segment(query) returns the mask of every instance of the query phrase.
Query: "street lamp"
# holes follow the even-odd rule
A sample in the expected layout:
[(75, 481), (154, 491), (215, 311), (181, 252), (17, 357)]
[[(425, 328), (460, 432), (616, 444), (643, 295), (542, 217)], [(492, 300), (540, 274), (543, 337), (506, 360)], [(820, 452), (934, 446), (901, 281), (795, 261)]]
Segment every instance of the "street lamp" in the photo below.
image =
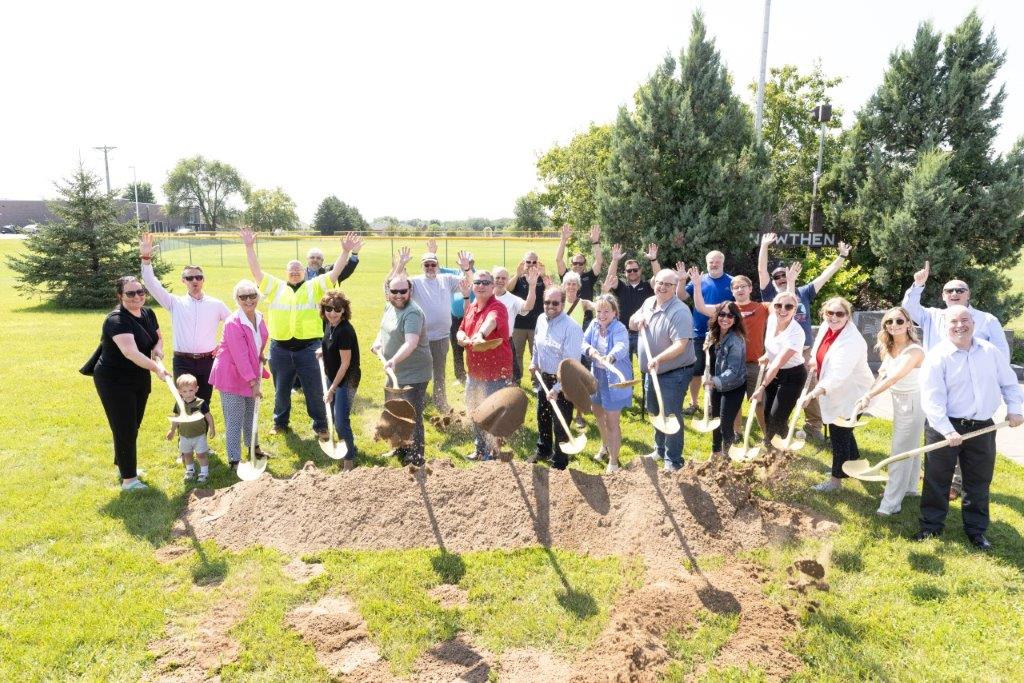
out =
[(811, 112), (814, 121), (820, 123), (820, 134), (817, 167), (812, 177), (813, 183), (809, 231), (810, 233), (820, 232), (823, 226), (823, 214), (816, 206), (816, 198), (820, 179), (822, 172), (824, 147), (827, 124), (831, 119), (832, 113), (831, 105), (822, 103), (815, 107)]

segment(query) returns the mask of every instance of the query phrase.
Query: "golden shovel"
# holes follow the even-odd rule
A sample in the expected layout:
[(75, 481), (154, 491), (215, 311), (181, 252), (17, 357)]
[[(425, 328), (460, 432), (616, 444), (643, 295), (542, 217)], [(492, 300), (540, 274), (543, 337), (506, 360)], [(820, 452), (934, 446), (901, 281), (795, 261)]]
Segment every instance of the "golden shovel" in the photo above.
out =
[[(329, 404), (325, 404), (328, 424), (329, 440), (317, 440), (322, 451), (331, 458), (338, 460), (343, 459), (347, 454), (348, 450), (347, 443), (343, 441), (339, 442), (336, 439), (336, 434), (333, 419), (333, 407)], [(326, 397), (328, 390), (324, 364), (322, 356), (318, 361), (321, 372), (321, 380), (323, 395)]]
[[(556, 417), (561, 425), (569, 440), (564, 442), (560, 442), (559, 446), (564, 453), (571, 455), (580, 453), (585, 448), (587, 441), (586, 433), (580, 433), (574, 437), (565, 419), (558, 407), (555, 399), (547, 398)], [(535, 374), (540, 385), (546, 396), (549, 392), (549, 388), (545, 385), (540, 371), (535, 369)]]
[(795, 452), (803, 448), (806, 442), (806, 433), (802, 430), (796, 430), (796, 423), (803, 409), (803, 403), (815, 374), (814, 372), (809, 372), (803, 388), (799, 397), (795, 408), (789, 422), (787, 436), (783, 439), (777, 434), (771, 439), (771, 445), (779, 450)]
[[(692, 421), (691, 425), (697, 432), (707, 433), (711, 432), (718, 428), (720, 424), (720, 418), (714, 418), (711, 416), (712, 410), (711, 390), (706, 386), (704, 386), (704, 407), (703, 416), (700, 420)], [(703, 378), (705, 382), (711, 377), (710, 356), (710, 348), (705, 350), (705, 372)]]
[(244, 481), (253, 481), (259, 478), (266, 469), (267, 465), (267, 458), (256, 457), (255, 447), (257, 440), (257, 435), (260, 403), (261, 399), (256, 396), (253, 414), (253, 419), (249, 452), (249, 458), (238, 463), (236, 472), (239, 478)]
[[(732, 460), (740, 462), (752, 460), (760, 454), (763, 446), (759, 444), (752, 447), (748, 447), (750, 434), (755, 417), (758, 402), (757, 399), (752, 399), (749, 408), (750, 412), (747, 419), (744, 431), (744, 436), (742, 445), (734, 444), (729, 448), (729, 455)], [(761, 364), (758, 375), (756, 386), (760, 386), (761, 382), (766, 371), (766, 364)]]

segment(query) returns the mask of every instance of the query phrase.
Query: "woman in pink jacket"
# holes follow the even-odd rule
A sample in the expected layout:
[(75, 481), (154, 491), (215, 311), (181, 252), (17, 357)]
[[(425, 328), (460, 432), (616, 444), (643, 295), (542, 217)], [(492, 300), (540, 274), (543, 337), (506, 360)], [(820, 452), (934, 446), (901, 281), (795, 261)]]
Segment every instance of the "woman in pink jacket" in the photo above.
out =
[(262, 398), (260, 387), (261, 378), (270, 376), (264, 367), (264, 353), (268, 340), (268, 331), (261, 314), (256, 310), (260, 297), (257, 285), (249, 280), (241, 280), (235, 285), (233, 294), (239, 308), (225, 320), (222, 337), (210, 375), (210, 384), (220, 391), (225, 424), (225, 443), (231, 469), (235, 470), (241, 458), (241, 439), (247, 450), (252, 440), (252, 430), (256, 398)]

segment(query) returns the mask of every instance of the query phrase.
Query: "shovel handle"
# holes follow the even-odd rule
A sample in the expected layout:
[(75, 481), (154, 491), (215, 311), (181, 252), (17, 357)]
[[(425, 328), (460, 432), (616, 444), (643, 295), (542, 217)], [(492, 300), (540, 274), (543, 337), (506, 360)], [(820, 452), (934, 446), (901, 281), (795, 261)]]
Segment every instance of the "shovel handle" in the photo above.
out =
[[(385, 367), (385, 371), (386, 375), (391, 381), (393, 383), (393, 387), (396, 389), (400, 388), (398, 382), (397, 377), (392, 369)], [(376, 354), (384, 365), (387, 361), (381, 351), (377, 351)]]
[[(335, 433), (333, 421), (333, 411), (332, 406), (325, 404), (326, 413), (328, 424), (328, 428), (332, 445), (335, 445)], [(328, 391), (325, 367), (322, 356), (318, 360), (320, 371), (321, 382), (323, 394), (325, 399)]]
[(184, 403), (176, 386), (174, 379), (167, 372), (165, 367), (161, 361), (157, 359), (156, 364), (165, 373), (164, 380), (176, 402), (178, 407), (180, 416), (185, 417), (186, 415), (186, 409)]
[[(664, 416), (664, 407), (659, 383), (656, 372), (649, 373), (652, 380), (652, 384), (654, 389), (659, 409), (659, 415)], [(650, 356), (650, 347), (649, 332), (645, 323), (643, 340), (647, 355)]]
[(625, 383), (626, 381), (624, 374), (620, 371), (612, 364), (608, 363), (599, 355), (593, 357), (597, 362), (607, 370), (611, 372), (618, 377), (620, 383)]
[(535, 375), (549, 402), (559, 422), (567, 435), (571, 438), (572, 436), (570, 429), (555, 400), (547, 396), (549, 389), (544, 382), (540, 370), (535, 370)]
[[(948, 446), (948, 438), (944, 440), (886, 458), (875, 465), (871, 470), (876, 471), (892, 463), (918, 455), (930, 452)], [(1008, 421), (1003, 421), (962, 435), (962, 440), (967, 440), (991, 432), (1010, 425)]]
[(812, 380), (814, 376), (812, 372), (808, 372), (803, 388), (800, 394), (789, 423), (787, 435), (785, 441), (788, 443), (792, 441), (796, 427), (796, 423), (802, 411), (802, 404), (807, 394)]
[(257, 396), (254, 400), (254, 405), (249, 452), (250, 459), (250, 463), (255, 464), (256, 460), (255, 450), (257, 439), (258, 420), (260, 403), (261, 399)]
[[(756, 398), (752, 398), (749, 405), (750, 412), (747, 419), (744, 431), (743, 448), (747, 450), (749, 438), (756, 412), (758, 402)], [(766, 371), (766, 364), (760, 364), (759, 370), (756, 383), (756, 386), (760, 386), (761, 382)]]

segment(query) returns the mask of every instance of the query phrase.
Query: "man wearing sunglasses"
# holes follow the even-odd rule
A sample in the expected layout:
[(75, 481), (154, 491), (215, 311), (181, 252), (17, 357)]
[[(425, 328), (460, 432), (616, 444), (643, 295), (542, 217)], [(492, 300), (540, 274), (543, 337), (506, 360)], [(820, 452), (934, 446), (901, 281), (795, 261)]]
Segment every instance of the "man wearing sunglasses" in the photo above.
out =
[[(843, 266), (847, 261), (851, 247), (846, 242), (840, 242), (837, 248), (838, 255), (828, 267), (809, 283), (797, 287), (794, 281), (795, 293), (800, 302), (795, 314), (794, 319), (804, 331), (806, 340), (804, 351), (805, 361), (809, 361), (811, 348), (814, 342), (812, 331), (812, 318), (813, 302), (817, 294)], [(767, 233), (762, 236), (758, 256), (758, 275), (762, 301), (771, 301), (777, 293), (787, 290), (790, 286), (786, 266), (780, 265), (773, 269), (769, 276), (768, 265), (768, 249), (776, 241), (777, 233)], [(814, 441), (824, 443), (820, 410), (816, 399), (806, 405), (804, 412), (805, 420), (804, 427), (806, 435)]]
[(194, 265), (184, 266), (181, 278), (187, 293), (176, 296), (169, 293), (155, 275), (151, 260), (155, 250), (152, 233), (146, 233), (140, 239), (139, 245), (143, 281), (150, 294), (170, 313), (173, 332), (173, 351), (172, 370), (175, 379), (183, 374), (190, 374), (196, 377), (198, 384), (197, 396), (203, 400), (201, 411), (205, 414), (209, 412), (213, 389), (209, 381), (214, 359), (214, 351), (217, 347), (218, 327), (232, 313), (221, 300), (204, 294), (205, 278), (201, 267)]
[(525, 301), (529, 298), (531, 285), (527, 282), (526, 275), (531, 268), (536, 268), (540, 276), (532, 287), (534, 291), (534, 306), (524, 309), (515, 319), (512, 334), (514, 361), (514, 382), (518, 384), (521, 380), (524, 352), (528, 345), (531, 354), (535, 353), (535, 331), (538, 319), (543, 310), (543, 298), (545, 287), (543, 280), (545, 268), (535, 251), (526, 251), (508, 285), (508, 291)]
[[(600, 227), (595, 225), (589, 230), (589, 240), (592, 250), (593, 266), (589, 270), (586, 266), (586, 257), (580, 252), (576, 252), (571, 257), (571, 268), (580, 278), (579, 298), (590, 301), (594, 299), (595, 286), (599, 280), (600, 274), (603, 267), (603, 255), (601, 250), (600, 233)], [(564, 258), (565, 252), (572, 233), (572, 226), (564, 225), (561, 229), (561, 239), (555, 256), (556, 266), (559, 276), (563, 281), (568, 270)], [(593, 312), (585, 311), (583, 315), (582, 328), (586, 329), (593, 318)]]
[(272, 434), (289, 431), (292, 386), (297, 376), (304, 394), (307, 413), (312, 421), (312, 427), (320, 440), (330, 439), (319, 366), (315, 356), (323, 338), (323, 322), (320, 317), (319, 303), (326, 292), (347, 276), (343, 270), (350, 261), (350, 255), (362, 246), (364, 240), (349, 232), (341, 241), (341, 251), (331, 270), (306, 281), (305, 266), (298, 260), (288, 261), (286, 268), (286, 277), (281, 279), (263, 271), (255, 249), (256, 234), (249, 228), (242, 228), (241, 235), (251, 273), (268, 305), (266, 320), (270, 338), (269, 364), (275, 388)]

